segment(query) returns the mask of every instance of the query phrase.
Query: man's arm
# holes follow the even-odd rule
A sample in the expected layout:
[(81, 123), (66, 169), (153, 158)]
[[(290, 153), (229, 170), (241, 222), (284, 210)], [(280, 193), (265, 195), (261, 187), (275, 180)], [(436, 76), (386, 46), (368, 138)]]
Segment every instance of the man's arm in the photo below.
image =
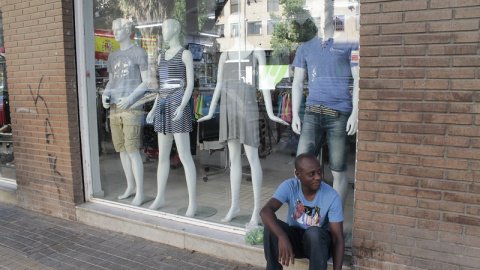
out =
[(332, 239), (333, 253), (333, 266), (334, 270), (338, 270), (342, 269), (344, 254), (345, 245), (344, 243), (343, 226), (343, 222), (331, 222), (330, 225), (330, 231)]
[(294, 255), (292, 247), (288, 237), (286, 233), (282, 229), (279, 225), (277, 219), (275, 212), (282, 206), (282, 202), (272, 197), (267, 203), (261, 210), (260, 215), (262, 219), (264, 224), (278, 239), (279, 254), (278, 258), (280, 263), (287, 266), (290, 264), (294, 264)]

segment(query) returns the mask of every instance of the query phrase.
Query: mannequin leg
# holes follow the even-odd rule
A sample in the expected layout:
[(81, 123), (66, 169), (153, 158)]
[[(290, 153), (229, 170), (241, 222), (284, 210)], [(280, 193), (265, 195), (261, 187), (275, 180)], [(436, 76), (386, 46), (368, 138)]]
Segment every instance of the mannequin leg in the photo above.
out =
[(251, 225), (258, 225), (261, 219), (259, 215), (261, 208), (261, 193), (263, 177), (263, 174), (258, 154), (258, 149), (244, 144), (245, 152), (250, 164), (251, 170), (252, 183), (254, 199), (254, 207), (252, 215), (250, 222)]
[(143, 162), (139, 152), (138, 150), (127, 155), (129, 156), (131, 163), (134, 177), (136, 185), (136, 194), (131, 204), (137, 206), (138, 206), (142, 204), (144, 199), (143, 186), (143, 179), (144, 173)]
[(190, 139), (188, 133), (178, 133), (173, 135), (174, 136), (179, 156), (181, 161), (184, 168), (187, 185), (188, 192), (189, 196), (189, 205), (186, 212), (186, 216), (190, 217), (194, 216), (198, 206), (196, 200), (196, 170), (191, 153), (190, 146)]
[(344, 210), (348, 189), (348, 185), (347, 172), (338, 172), (332, 171), (333, 178), (333, 187), (338, 193), (340, 197), (342, 203), (342, 207)]
[(230, 172), (231, 194), (232, 199), (231, 202), (231, 206), (229, 211), (225, 217), (220, 221), (224, 222), (229, 222), (233, 218), (240, 212), (239, 201), (239, 195), (242, 175), (241, 156), (241, 145), (238, 139), (228, 140), (228, 146), (230, 161)]
[(127, 198), (131, 196), (131, 195), (135, 193), (135, 183), (134, 174), (132, 169), (132, 165), (130, 157), (126, 151), (121, 151), (120, 154), (121, 163), (126, 177), (127, 183), (127, 188), (123, 195), (118, 196), (118, 199), (122, 200)]
[(154, 201), (149, 208), (150, 209), (154, 210), (162, 206), (165, 202), (165, 189), (168, 178), (170, 166), (170, 151), (172, 146), (173, 140), (173, 134), (168, 134), (164, 135), (163, 133), (158, 133), (158, 141), (159, 155), (158, 157), (159, 161), (157, 172), (157, 193), (156, 197)]

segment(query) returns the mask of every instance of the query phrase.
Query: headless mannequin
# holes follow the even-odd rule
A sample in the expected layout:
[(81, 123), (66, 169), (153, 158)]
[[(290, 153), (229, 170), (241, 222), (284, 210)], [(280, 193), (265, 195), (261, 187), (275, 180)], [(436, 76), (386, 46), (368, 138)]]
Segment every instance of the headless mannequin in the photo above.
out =
[[(265, 53), (247, 42), (244, 37), (239, 35), (233, 47), (229, 50), (222, 53), (219, 60), (217, 83), (213, 96), (208, 114), (197, 121), (200, 122), (208, 120), (213, 117), (222, 89), (222, 84), (224, 73), (224, 65), (227, 59), (239, 61), (253, 53), (254, 60), (258, 61), (259, 67), (266, 64)], [(227, 143), (230, 161), (230, 171), (231, 193), (232, 198), (231, 202), (231, 206), (226, 216), (220, 221), (229, 222), (240, 213), (239, 200), (239, 195), (242, 175), (241, 154), (241, 144), (239, 139), (229, 139)], [(260, 221), (261, 199), (261, 193), (263, 174), (258, 154), (258, 148), (244, 144), (245, 153), (250, 164), (253, 190), (254, 196), (254, 207), (250, 222), (251, 225), (258, 225)], [(262, 90), (267, 113), (270, 119), (281, 124), (288, 125), (287, 123), (273, 114), (271, 94), (268, 89)], [(233, 15), (229, 17), (229, 22), (238, 20), (238, 16)]]
[[(292, 130), (299, 135), (301, 131), (301, 121), (299, 115), (300, 106), (303, 94), (303, 85), (306, 70), (303, 68), (295, 67), (294, 78), (292, 85)], [(357, 130), (358, 115), (359, 75), (359, 66), (351, 67), (351, 71), (353, 79), (353, 83), (352, 104), (353, 106), (351, 114), (347, 122), (346, 131), (349, 136), (355, 134)], [(318, 36), (323, 37), (323, 41), (334, 37), (333, 16), (333, 4), (331, 0), (326, 0), (325, 12), (323, 28), (318, 26), (319, 32)], [(341, 199), (344, 208), (347, 195), (348, 187), (347, 172), (342, 172), (332, 171), (333, 178), (333, 187), (338, 193)], [(330, 149), (330, 151), (335, 151), (335, 149)]]
[[(168, 178), (170, 165), (170, 152), (174, 138), (176, 143), (178, 153), (184, 168), (189, 198), (189, 204), (186, 212), (186, 216), (193, 217), (197, 209), (196, 196), (196, 170), (190, 150), (190, 139), (188, 133), (165, 133), (158, 132), (159, 163), (157, 173), (157, 182), (158, 188), (156, 198), (149, 208), (156, 209), (162, 206), (165, 202), (165, 189)], [(182, 117), (184, 108), (189, 103), (192, 93), (194, 85), (194, 77), (193, 58), (190, 51), (184, 50), (182, 54), (182, 60), (186, 68), (186, 85), (181, 103), (173, 115), (172, 121), (177, 121)], [(170, 60), (183, 48), (180, 43), (179, 38), (181, 27), (179, 22), (170, 18), (163, 23), (162, 32), (164, 40), (169, 43), (170, 47), (165, 53), (165, 59)], [(155, 111), (157, 106), (157, 100), (155, 100), (154, 106), (147, 116), (147, 123), (153, 123), (155, 115)], [(160, 55), (158, 61), (160, 64)]]
[[(137, 206), (141, 205), (144, 199), (143, 186), (143, 181), (144, 171), (142, 159), (139, 150), (133, 152), (121, 151), (120, 154), (121, 163), (127, 180), (127, 189), (122, 195), (118, 196), (118, 199), (125, 199), (136, 193), (136, 195), (131, 204)], [(118, 19), (113, 22), (112, 28), (116, 40), (120, 45), (119, 51), (125, 51), (136, 45), (133, 45), (130, 39), (131, 27), (126, 19)], [(130, 95), (119, 99), (116, 107), (123, 110), (127, 109), (133, 100), (145, 92), (149, 83), (148, 78), (148, 71), (141, 71), (141, 77), (142, 81)], [(114, 78), (114, 74), (109, 72), (109, 81), (106, 87), (105, 92), (102, 96), (102, 102), (105, 109), (110, 108), (110, 103), (108, 100), (108, 96), (106, 93), (114, 91), (111, 84)]]

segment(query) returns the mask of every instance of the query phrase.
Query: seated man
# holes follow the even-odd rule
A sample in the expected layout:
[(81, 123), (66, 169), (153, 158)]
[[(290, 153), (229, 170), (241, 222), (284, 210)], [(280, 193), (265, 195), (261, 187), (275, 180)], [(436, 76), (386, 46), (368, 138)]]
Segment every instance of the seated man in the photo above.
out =
[[(262, 209), (260, 215), (265, 225), (264, 236), (264, 250), (267, 263), (267, 270), (276, 269), (283, 269), (283, 265), (294, 264), (294, 258), (310, 258), (310, 270), (327, 269), (327, 261), (333, 254), (333, 265), (335, 270), (341, 269), (344, 255), (343, 217), (341, 201), (337, 192), (327, 184), (322, 181), (322, 169), (318, 161), (312, 154), (305, 153), (299, 155), (295, 160), (295, 174), (296, 178), (288, 179), (281, 184), (273, 196)], [(277, 219), (275, 213), (286, 201), (288, 205), (287, 223)]]

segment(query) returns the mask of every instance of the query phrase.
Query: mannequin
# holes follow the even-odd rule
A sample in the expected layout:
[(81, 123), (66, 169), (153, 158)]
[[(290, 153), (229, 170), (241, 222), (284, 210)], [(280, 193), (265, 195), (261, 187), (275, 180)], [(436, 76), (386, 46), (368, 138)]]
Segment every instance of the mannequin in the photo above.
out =
[[(337, 41), (337, 35), (334, 40), (333, 13), (333, 0), (325, 0), (324, 24), (319, 29), (319, 36), (301, 45), (297, 51), (293, 65), (295, 68), (292, 86), (292, 130), (301, 135), (296, 155), (306, 152), (318, 155), (325, 137), (328, 139), (330, 153), (330, 167), (333, 177), (333, 187), (338, 192), (344, 208), (347, 194), (348, 183), (346, 171), (346, 157), (348, 153), (347, 136), (354, 135), (357, 130), (358, 110), (359, 78), (358, 55), (358, 44), (354, 43), (350, 44)], [(312, 117), (319, 117), (328, 118), (339, 125), (342, 117), (345, 121), (344, 128), (345, 132), (326, 128), (318, 121), (312, 124), (305, 121), (302, 127), (299, 115), (299, 110), (303, 92), (303, 84), (307, 70), (309, 74), (309, 95), (307, 99), (307, 108), (310, 104), (315, 107), (321, 105), (339, 112), (339, 117), (320, 115), (311, 111)], [(333, 159), (342, 160), (344, 165), (333, 169), (331, 163)], [(351, 96), (348, 92), (348, 82), (349, 78), (353, 78), (353, 91)], [(313, 142), (312, 138), (322, 138)], [(310, 136), (305, 135), (307, 129)], [(320, 130), (312, 131), (315, 127)], [(300, 133), (303, 127), (304, 132)]]
[(110, 109), (110, 122), (113, 141), (116, 151), (120, 153), (121, 162), (127, 181), (127, 190), (117, 199), (126, 199), (135, 193), (135, 196), (131, 204), (137, 206), (141, 205), (144, 199), (143, 186), (143, 179), (144, 171), (142, 159), (139, 152), (140, 142), (140, 131), (142, 127), (143, 114), (142, 110), (136, 109), (127, 109), (134, 100), (143, 95), (148, 85), (148, 57), (146, 51), (140, 47), (133, 44), (130, 39), (131, 31), (131, 22), (125, 19), (121, 18), (113, 21), (112, 29), (116, 40), (120, 43), (120, 48), (109, 55), (107, 67), (109, 74), (109, 81), (102, 96), (102, 101), (104, 108)]
[(186, 216), (193, 217), (197, 209), (196, 196), (196, 170), (190, 150), (190, 141), (189, 134), (192, 130), (192, 124), (190, 118), (190, 106), (189, 102), (191, 97), (194, 85), (194, 77), (193, 58), (191, 52), (184, 49), (180, 43), (179, 38), (181, 27), (179, 21), (172, 19), (163, 21), (162, 32), (164, 40), (169, 43), (170, 47), (164, 54), (160, 54), (158, 58), (159, 82), (160, 89), (152, 109), (147, 116), (147, 123), (153, 123), (155, 119), (155, 130), (158, 134), (159, 160), (157, 175), (157, 182), (158, 188), (156, 198), (149, 208), (156, 209), (162, 206), (165, 202), (165, 189), (168, 178), (170, 166), (170, 152), (174, 138), (175, 140), (180, 159), (184, 168), (189, 197), (189, 204), (186, 212)]
[[(266, 64), (265, 53), (247, 42), (245, 38), (239, 35), (232, 48), (222, 53), (219, 60), (217, 83), (212, 99), (208, 114), (197, 121), (201, 122), (211, 119), (214, 114), (218, 101), (221, 95), (220, 122), (220, 143), (226, 142), (229, 150), (230, 166), (231, 195), (232, 197), (231, 206), (227, 214), (221, 221), (228, 222), (240, 213), (239, 196), (242, 175), (241, 156), (241, 145), (243, 144), (247, 158), (250, 164), (254, 199), (254, 207), (250, 222), (251, 225), (258, 225), (260, 221), (259, 213), (261, 209), (261, 193), (263, 174), (258, 155), (259, 138), (258, 109), (255, 87), (248, 83), (248, 79), (245, 71), (250, 65), (254, 71), (256, 65), (262, 66)], [(262, 89), (263, 95), (268, 116), (271, 120), (287, 125), (287, 123), (273, 114), (271, 95), (269, 89)], [(228, 23), (243, 21), (241, 17), (236, 15), (231, 15)]]

